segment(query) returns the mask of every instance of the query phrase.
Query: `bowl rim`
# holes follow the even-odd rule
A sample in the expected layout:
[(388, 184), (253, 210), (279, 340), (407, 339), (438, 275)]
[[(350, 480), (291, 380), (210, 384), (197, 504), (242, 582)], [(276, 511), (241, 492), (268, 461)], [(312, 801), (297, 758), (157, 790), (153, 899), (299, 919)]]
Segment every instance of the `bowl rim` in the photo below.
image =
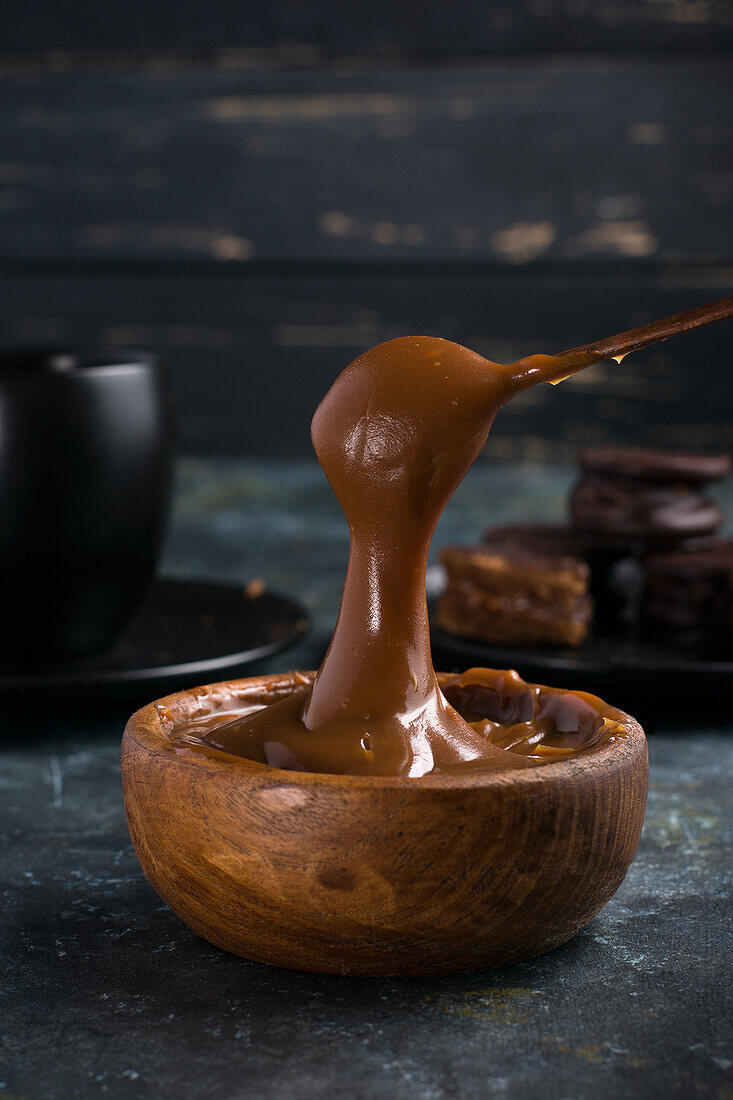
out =
[[(266, 674), (187, 688), (156, 700), (136, 711), (127, 722), (123, 736), (123, 780), (125, 748), (130, 741), (149, 755), (171, 759), (180, 767), (194, 767), (221, 774), (223, 770), (231, 775), (233, 766), (240, 777), (245, 776), (258, 783), (344, 790), (373, 790), (406, 789), (412, 791), (441, 791), (501, 788), (519, 783), (542, 785), (552, 781), (567, 782), (632, 764), (642, 751), (646, 755), (647, 743), (643, 729), (635, 718), (601, 701), (604, 706), (627, 731), (627, 737), (606, 744), (588, 753), (551, 762), (532, 768), (459, 775), (427, 775), (419, 777), (387, 776), (364, 776), (298, 771), (275, 768), (215, 749), (202, 753), (177, 749), (168, 737), (171, 727), (198, 709), (198, 716), (214, 712), (216, 701), (228, 696), (234, 701), (267, 686), (296, 689), (305, 686), (316, 673), (312, 672), (288, 672)], [(453, 674), (438, 673), (439, 683), (444, 684)], [(206, 702), (214, 704), (207, 709)]]

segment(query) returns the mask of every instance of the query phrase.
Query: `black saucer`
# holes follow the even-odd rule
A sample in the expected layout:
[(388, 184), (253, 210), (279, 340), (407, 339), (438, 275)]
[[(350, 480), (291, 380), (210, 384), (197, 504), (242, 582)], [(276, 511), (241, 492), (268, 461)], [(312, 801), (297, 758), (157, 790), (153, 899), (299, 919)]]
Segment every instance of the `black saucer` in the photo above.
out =
[(177, 688), (218, 679), (224, 679), (302, 640), (310, 629), (305, 611), (295, 601), (266, 591), (249, 597), (244, 586), (160, 579), (153, 583), (144, 602), (111, 649), (72, 662), (37, 664), (32, 668), (0, 665), (0, 697), (32, 699), (37, 693), (66, 695), (138, 687), (145, 698), (161, 693), (161, 685)]

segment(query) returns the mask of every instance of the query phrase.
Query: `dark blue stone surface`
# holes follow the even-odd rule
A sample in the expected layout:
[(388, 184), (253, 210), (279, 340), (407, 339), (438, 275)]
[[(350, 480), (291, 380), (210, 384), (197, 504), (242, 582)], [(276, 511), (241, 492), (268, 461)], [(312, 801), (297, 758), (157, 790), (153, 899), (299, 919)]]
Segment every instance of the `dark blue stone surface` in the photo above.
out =
[[(0, 1096), (59, 1098), (116, 1097), (309, 1098), (351, 1096), (366, 1100), (513, 1097), (540, 1100), (732, 1096), (730, 858), (733, 725), (663, 723), (651, 737), (652, 779), (646, 823), (638, 856), (616, 897), (576, 940), (544, 957), (489, 973), (434, 980), (368, 980), (314, 976), (262, 967), (223, 953), (195, 936), (163, 905), (145, 881), (130, 845), (122, 811), (119, 775), (119, 742), (124, 715), (99, 713), (87, 721), (49, 718), (28, 731), (18, 724), (5, 732), (0, 773), (0, 827), (2, 846), (2, 1062)], [(316, 628), (309, 642), (271, 662), (271, 669), (314, 665), (336, 614), (347, 545), (346, 525), (316, 466), (187, 461), (180, 468), (178, 497), (164, 566), (168, 573), (250, 581), (254, 576), (306, 603)], [(569, 472), (543, 467), (495, 467), (479, 462), (456, 494), (436, 536), (436, 547), (457, 538), (470, 541), (491, 521), (561, 515)]]

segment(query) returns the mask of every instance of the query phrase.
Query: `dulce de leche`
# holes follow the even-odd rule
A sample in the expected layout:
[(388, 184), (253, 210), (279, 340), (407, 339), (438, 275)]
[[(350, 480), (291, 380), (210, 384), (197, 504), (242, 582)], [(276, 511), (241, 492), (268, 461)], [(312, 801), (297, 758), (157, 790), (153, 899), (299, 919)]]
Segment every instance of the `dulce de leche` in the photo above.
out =
[[(612, 710), (590, 695), (531, 688), (512, 673), (474, 672), (456, 680), (451, 691), (441, 691), (431, 659), (425, 577), (430, 541), (445, 505), (483, 447), (495, 415), (512, 396), (539, 381), (557, 381), (578, 368), (559, 357), (534, 356), (509, 365), (496, 364), (463, 347), (443, 339), (417, 336), (388, 341), (361, 355), (340, 374), (316, 410), (310, 431), (317, 457), (345, 513), (350, 533), (350, 553), (339, 615), (330, 646), (314, 681), (271, 705), (243, 714), (214, 717), (172, 731), (178, 745), (231, 754), (262, 765), (324, 773), (411, 777), (469, 771), (525, 768), (592, 748), (624, 733)], [(496, 694), (497, 708), (492, 720), (471, 715), (471, 689), (477, 682)]]

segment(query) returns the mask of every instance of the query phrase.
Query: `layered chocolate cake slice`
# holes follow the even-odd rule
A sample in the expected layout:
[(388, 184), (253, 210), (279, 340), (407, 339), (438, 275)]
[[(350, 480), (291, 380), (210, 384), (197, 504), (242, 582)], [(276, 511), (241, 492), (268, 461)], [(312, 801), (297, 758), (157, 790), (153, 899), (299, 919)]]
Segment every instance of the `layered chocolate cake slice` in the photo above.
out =
[(626, 547), (613, 547), (595, 537), (561, 522), (549, 523), (538, 522), (509, 525), (488, 529), (483, 536), (485, 544), (506, 549), (511, 555), (520, 550), (543, 556), (571, 557), (586, 563), (590, 572), (590, 592), (596, 626), (600, 622), (604, 630), (616, 631), (619, 626), (626, 632), (626, 624), (636, 616), (642, 583), (642, 568)]
[(587, 564), (578, 557), (563, 552), (548, 539), (546, 548), (532, 548), (527, 538), (501, 538), (498, 530), (494, 540), (477, 547), (448, 547), (441, 558), (447, 574), (447, 584), (437, 608), (437, 625), (450, 632), (490, 643), (526, 646), (578, 646), (586, 640), (594, 606), (589, 595), (590, 572)]

